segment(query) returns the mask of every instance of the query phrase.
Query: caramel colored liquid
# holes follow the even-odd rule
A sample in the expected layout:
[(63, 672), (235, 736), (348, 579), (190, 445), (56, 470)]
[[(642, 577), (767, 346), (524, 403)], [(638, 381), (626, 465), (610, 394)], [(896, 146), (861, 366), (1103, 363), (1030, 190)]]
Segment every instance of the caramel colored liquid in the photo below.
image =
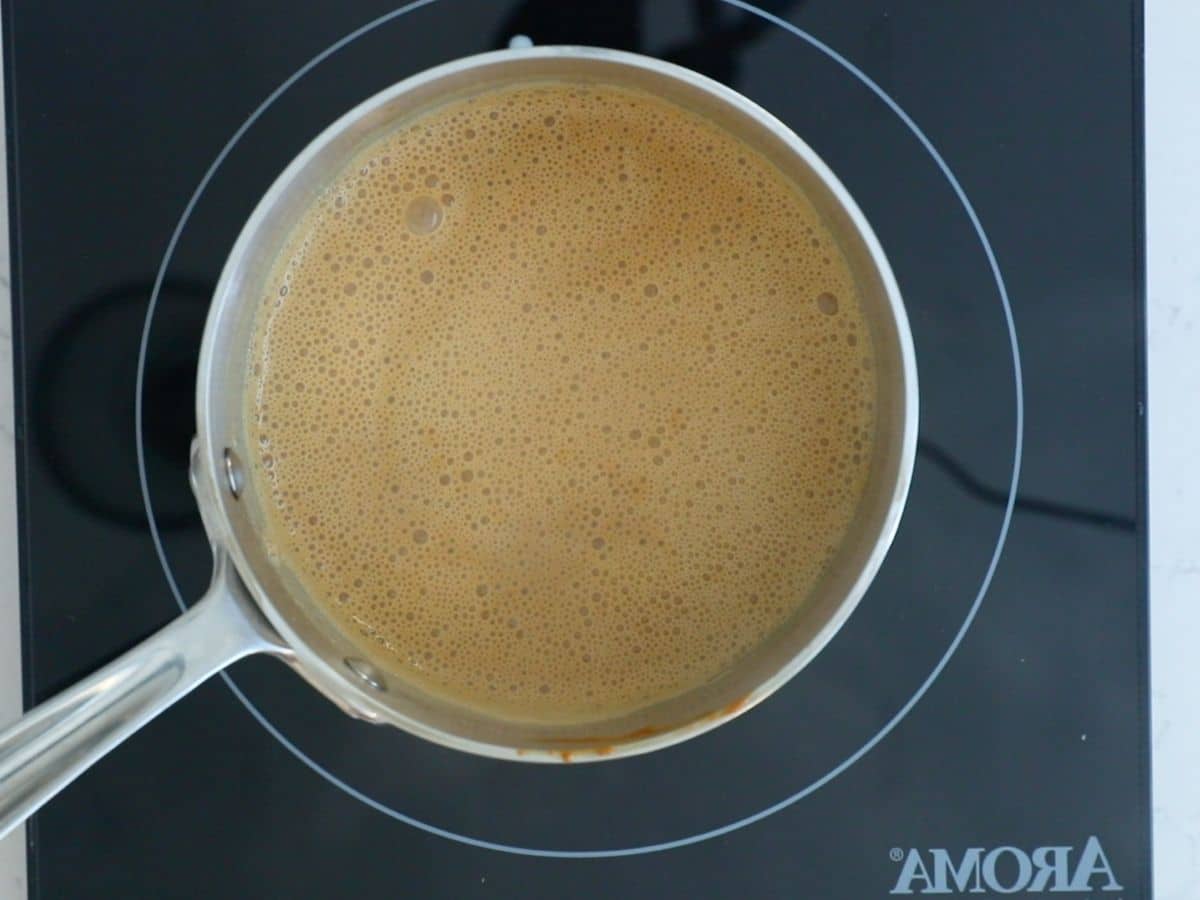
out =
[(686, 691), (721, 674), (799, 610), (841, 539), (858, 506), (872, 450), (874, 380), (870, 341), (846, 262), (802, 193), (764, 158), (721, 128), (662, 99), (611, 86), (544, 83), (512, 87), (451, 103), (398, 126), (369, 147), (317, 199), (281, 254), (260, 312), (245, 410), (270, 543), (320, 607), (380, 665), (435, 695), (506, 718), (568, 724), (621, 714)]

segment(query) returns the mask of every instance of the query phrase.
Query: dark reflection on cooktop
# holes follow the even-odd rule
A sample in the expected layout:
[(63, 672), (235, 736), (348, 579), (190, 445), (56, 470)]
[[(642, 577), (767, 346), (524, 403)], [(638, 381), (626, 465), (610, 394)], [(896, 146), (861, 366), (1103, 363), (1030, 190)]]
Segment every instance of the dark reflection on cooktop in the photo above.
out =
[[(514, 35), (525, 35), (538, 44), (568, 44), (579, 41), (581, 34), (586, 34), (590, 45), (653, 53), (663, 59), (692, 69), (729, 85), (738, 85), (741, 54), (773, 26), (766, 19), (717, 0), (689, 0), (686, 16), (693, 34), (686, 39), (672, 42), (663, 47), (648, 47), (645, 39), (643, 21), (651, 11), (652, 3), (623, 0), (601, 4), (577, 4), (546, 0), (530, 0), (517, 6), (494, 35), (493, 47), (505, 47)], [(805, 0), (776, 0), (757, 4), (765, 12), (783, 16), (803, 6)]]
[[(147, 523), (136, 466), (136, 438), (134, 412), (137, 358), (135, 337), (140, 333), (153, 284), (132, 282), (106, 291), (76, 307), (58, 326), (38, 360), (32, 385), (33, 435), (55, 479), (72, 503), (106, 522), (126, 528), (143, 530)], [(156, 496), (156, 520), (163, 529), (200, 525), (186, 477), (189, 446), (195, 427), (194, 383), (199, 344), (213, 286), (206, 282), (172, 279), (161, 287), (155, 338), (145, 361), (144, 403), (154, 414), (147, 417), (144, 432), (146, 463), (162, 492)]]

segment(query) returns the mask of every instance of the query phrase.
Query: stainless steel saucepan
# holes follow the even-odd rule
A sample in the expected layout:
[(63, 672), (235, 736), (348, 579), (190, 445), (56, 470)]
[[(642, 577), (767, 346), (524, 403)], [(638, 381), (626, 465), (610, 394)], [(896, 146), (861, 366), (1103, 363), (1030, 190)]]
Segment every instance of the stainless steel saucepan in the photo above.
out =
[[(191, 482), (216, 561), (211, 586), (187, 613), (95, 674), (31, 711), (0, 734), (0, 836), (29, 815), (101, 756), (211, 675), (251, 653), (274, 654), (352, 716), (397, 727), (445, 746), (494, 757), (531, 762), (614, 759), (671, 745), (715, 727), (768, 696), (807, 664), (848, 618), (879, 567), (898, 524), (910, 481), (917, 431), (917, 382), (913, 347), (902, 300), (884, 254), (859, 209), (825, 164), (781, 122), (736, 92), (687, 69), (630, 53), (579, 47), (539, 47), (487, 53), (449, 63), (400, 82), (362, 103), (325, 130), (280, 175), (245, 224), (219, 279), (204, 332), (197, 379), (197, 435), (191, 450)], [(873, 340), (878, 377), (876, 450), (859, 514), (814, 595), (793, 621), (716, 680), (670, 700), (619, 718), (566, 727), (510, 722), (437, 699), (369, 664), (355, 636), (344, 633), (322, 613), (283, 565), (269, 556), (260, 530), (261, 505), (246, 467), (254, 457), (243, 421), (243, 390), (255, 320), (271, 265), (300, 214), (363, 145), (399, 121), (459, 95), (530, 80), (598, 81), (648, 90), (707, 117), (761, 151), (806, 193), (837, 239), (855, 274)]]

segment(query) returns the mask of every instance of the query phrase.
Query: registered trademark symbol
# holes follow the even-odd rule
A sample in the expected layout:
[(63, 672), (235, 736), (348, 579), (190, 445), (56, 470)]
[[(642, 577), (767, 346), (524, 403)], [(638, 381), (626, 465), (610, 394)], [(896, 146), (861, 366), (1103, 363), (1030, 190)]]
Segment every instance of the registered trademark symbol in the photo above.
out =
[(899, 862), (904, 858), (904, 854), (900, 847), (893, 847), (889, 852), (890, 859), (894, 862)]

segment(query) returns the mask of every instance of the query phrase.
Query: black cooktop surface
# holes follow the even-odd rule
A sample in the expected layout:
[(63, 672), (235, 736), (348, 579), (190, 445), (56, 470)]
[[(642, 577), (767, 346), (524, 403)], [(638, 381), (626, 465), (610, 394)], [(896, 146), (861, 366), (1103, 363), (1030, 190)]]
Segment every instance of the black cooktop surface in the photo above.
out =
[(783, 119), (825, 159), (863, 208), (891, 261), (912, 319), (921, 390), (920, 442), (911, 497), (892, 551), (859, 610), (816, 661), (779, 693), (730, 724), (676, 748), (604, 765), (533, 766), (476, 758), (347, 718), (277, 662), (250, 659), (196, 691), (95, 767), (39, 813), (29, 833), (33, 897), (812, 897), (853, 900), (899, 892), (998, 894), (1054, 890), (1131, 898), (1150, 896), (1143, 429), (1140, 4), (1126, 0), (745, 3), (720, 0), (585, 3), (424, 0), (404, 6), (357, 0), (317, 8), (268, 2), (7, 4), (5, 21), (27, 702), (39, 702), (173, 617), (205, 587), (211, 563), (186, 479), (196, 356), (208, 298), (241, 224), (280, 169), (333, 118), (374, 92), (437, 63), (509, 44), (512, 39), (619, 47), (682, 63), (732, 86)]

